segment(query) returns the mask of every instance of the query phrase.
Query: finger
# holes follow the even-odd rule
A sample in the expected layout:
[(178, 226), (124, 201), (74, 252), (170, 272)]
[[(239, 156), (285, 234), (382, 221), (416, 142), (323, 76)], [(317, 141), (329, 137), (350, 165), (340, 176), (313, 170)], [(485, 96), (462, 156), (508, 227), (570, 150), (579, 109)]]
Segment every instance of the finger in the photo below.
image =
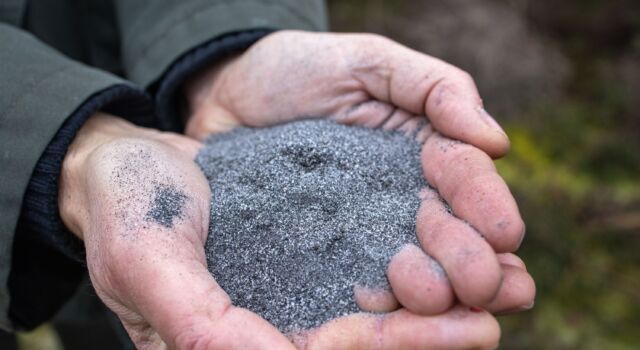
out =
[(383, 130), (398, 130), (401, 126), (414, 117), (415, 116), (399, 108), (396, 108), (389, 118), (385, 120), (384, 124), (380, 126)]
[[(388, 103), (376, 100), (365, 100), (365, 101), (358, 103), (339, 113), (330, 117), (340, 123), (350, 125), (358, 125), (371, 128), (376, 128), (380, 127), (391, 119), (394, 120), (398, 119), (397, 116), (393, 118), (391, 117), (398, 114), (394, 112), (397, 109)], [(404, 121), (400, 120), (401, 124)]]
[(525, 271), (527, 271), (526, 265), (522, 259), (516, 255), (511, 253), (503, 253), (501, 254), (497, 254), (498, 261), (503, 265), (509, 265), (520, 268), (521, 269)]
[(392, 291), (379, 288), (375, 288), (362, 286), (354, 286), (354, 296), (356, 303), (361, 310), (369, 312), (381, 313), (384, 312), (390, 312), (399, 308), (399, 303)]
[(364, 85), (366, 91), (375, 98), (393, 104), (414, 114), (427, 116), (436, 130), (448, 136), (474, 145), (494, 157), (502, 156), (508, 151), (509, 141), (505, 133), (495, 121), (484, 109), (476, 86), (469, 74), (436, 58), (412, 50), (383, 37), (371, 35), (349, 35), (349, 40), (354, 39), (360, 45), (352, 45), (354, 51), (351, 56), (355, 58), (351, 67), (352, 75)]
[(405, 245), (391, 260), (386, 272), (394, 294), (402, 305), (411, 312), (422, 315), (433, 315), (443, 312), (451, 307), (454, 301), (453, 291), (445, 273), (440, 265), (415, 245)]
[(185, 129), (185, 135), (200, 141), (204, 141), (209, 135), (219, 133), (227, 132), (240, 125), (237, 117), (231, 112), (212, 101), (206, 101), (207, 107), (209, 108), (200, 108), (191, 115)]
[(536, 289), (535, 284), (533, 279), (526, 271), (521, 268), (510, 265), (503, 264), (504, 277), (503, 282), (495, 299), (484, 308), (493, 314), (506, 314), (524, 311), (532, 308), (534, 304)]
[(417, 140), (420, 144), (424, 144), (428, 138), (430, 138), (434, 133), (433, 126), (429, 123), (428, 123), (421, 128), (415, 136), (416, 142)]
[(384, 130), (394, 130), (399, 131), (410, 137), (415, 138), (418, 142), (423, 143), (433, 133), (433, 129), (424, 116), (414, 115), (402, 109), (393, 106), (388, 103), (376, 100), (367, 100), (351, 107), (344, 111), (330, 117), (341, 124), (354, 125), (358, 125), (373, 128), (380, 128)]
[(332, 321), (302, 336), (295, 337), (294, 342), (299, 348), (312, 349), (412, 349), (492, 349), (497, 346), (500, 336), (500, 329), (498, 323), (488, 312), (473, 312), (464, 307), (457, 307), (444, 314), (433, 316), (418, 316), (403, 309), (384, 315), (355, 314)]
[(498, 253), (516, 251), (524, 237), (524, 223), (520, 215), (516, 202), (503, 179), (499, 176), (491, 159), (476, 147), (452, 140), (436, 133), (425, 142), (421, 155), (424, 172), (429, 183), (434, 186), (451, 207), (456, 216), (468, 222), (481, 233)]
[(469, 225), (450, 214), (438, 194), (433, 189), (426, 189), (421, 192), (422, 201), (418, 213), (416, 224), (417, 235), (424, 251), (440, 263), (445, 271), (456, 295), (462, 303), (472, 306), (482, 306), (492, 301), (498, 291), (502, 278), (502, 271), (494, 251), (484, 238), (480, 235)]

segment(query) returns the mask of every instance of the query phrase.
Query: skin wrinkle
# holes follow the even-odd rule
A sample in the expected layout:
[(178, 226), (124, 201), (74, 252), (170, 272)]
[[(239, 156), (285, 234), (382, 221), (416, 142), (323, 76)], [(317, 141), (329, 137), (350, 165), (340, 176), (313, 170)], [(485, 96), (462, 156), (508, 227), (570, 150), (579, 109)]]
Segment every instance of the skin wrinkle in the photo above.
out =
[[(416, 101), (416, 105), (408, 108), (412, 113), (419, 115), (426, 115), (426, 105), (432, 90), (435, 85), (428, 81), (430, 80), (431, 74), (430, 72), (426, 72), (424, 77), (417, 80), (416, 85), (409, 91), (425, 91), (425, 92), (422, 98)], [(391, 100), (393, 104), (396, 103)]]
[(436, 107), (440, 107), (442, 104), (444, 100), (444, 95), (448, 92), (450, 88), (446, 82), (444, 82), (445, 78), (440, 78), (432, 88), (432, 92), (434, 88), (436, 90), (437, 90), (435, 97), (435, 101), (434, 102)]
[(431, 124), (428, 120), (424, 119), (425, 123), (419, 130), (416, 134), (416, 137), (417, 141), (424, 145), (427, 141), (434, 133), (434, 132), (433, 128)]
[[(381, 100), (389, 102), (391, 101), (390, 69), (389, 62), (380, 55), (379, 55), (369, 47), (359, 49), (364, 52), (355, 52), (354, 56), (360, 58), (355, 60), (348, 60), (347, 65), (349, 76), (360, 84), (361, 90), (366, 91), (364, 87), (368, 86), (365, 80), (375, 77), (381, 79), (386, 88), (385, 95), (383, 96), (375, 96), (377, 91), (368, 91), (369, 93)], [(366, 54), (370, 52), (373, 54)]]
[(398, 109), (395, 107), (391, 106), (391, 108), (389, 108), (389, 112), (387, 114), (375, 127), (380, 127), (385, 124), (386, 124), (396, 111)]
[[(344, 121), (349, 121), (349, 124), (363, 124), (368, 127), (376, 128), (385, 123), (395, 112), (396, 108), (386, 103), (374, 100), (365, 100), (350, 107), (344, 114)], [(361, 122), (365, 118), (371, 120), (368, 122)], [(351, 116), (356, 115), (356, 118)]]
[(364, 100), (359, 102), (358, 102), (347, 108), (346, 112), (345, 110), (345, 115), (349, 115), (368, 105), (369, 103), (374, 102), (378, 102), (374, 100)]
[(385, 60), (384, 63), (384, 79), (386, 86), (387, 94), (385, 102), (386, 101), (387, 101), (395, 105), (393, 98), (392, 85), (393, 87), (393, 78), (397, 75), (393, 73), (391, 66), (389, 62)]

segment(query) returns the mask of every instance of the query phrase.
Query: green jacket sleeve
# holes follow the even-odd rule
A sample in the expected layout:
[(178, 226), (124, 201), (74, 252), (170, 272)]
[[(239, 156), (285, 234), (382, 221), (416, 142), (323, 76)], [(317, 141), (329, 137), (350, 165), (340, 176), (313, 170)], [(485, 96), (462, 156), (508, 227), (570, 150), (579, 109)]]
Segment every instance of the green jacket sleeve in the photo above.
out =
[(65, 120), (86, 100), (93, 95), (113, 86), (127, 84), (123, 80), (68, 59), (39, 41), (29, 34), (12, 26), (0, 23), (0, 76), (2, 80), (0, 84), (0, 153), (1, 157), (0, 180), (0, 328), (9, 329), (14, 328), (8, 317), (10, 297), (7, 284), (11, 268), (14, 235), (23, 202), (23, 196), (35, 166), (43, 152)]
[[(96, 96), (119, 85), (134, 86), (114, 76), (70, 60), (23, 31), (7, 25), (0, 24), (0, 148), (2, 163), (0, 169), (0, 276), (0, 328), (13, 329), (21, 325), (12, 324), (7, 315), (10, 299), (7, 283), (12, 266), (12, 250), (22, 239), (23, 235), (14, 236), (21, 208), (24, 204), (24, 193), (38, 160), (49, 143), (61, 129), (68, 117)], [(326, 30), (325, 2), (318, 0), (195, 0), (176, 1), (169, 0), (115, 0), (120, 33), (123, 76), (152, 91), (164, 82), (166, 99), (156, 98), (157, 101), (167, 101), (185, 76), (197, 66), (183, 60), (196, 50), (221, 38), (251, 32), (234, 41), (235, 45), (228, 45), (228, 40), (218, 47), (241, 49), (270, 31), (281, 29)], [(214, 61), (213, 48), (198, 57), (200, 63)], [(174, 72), (172, 79), (165, 79), (167, 72)], [(180, 69), (171, 70), (177, 63), (183, 63)], [(169, 108), (159, 108), (161, 113)]]
[(184, 1), (162, 0), (116, 0), (117, 12), (121, 33), (123, 61), (127, 78), (147, 88), (158, 80), (174, 61), (190, 50), (208, 41), (230, 33), (255, 29), (294, 29), (318, 31), (325, 30), (327, 25), (325, 4), (321, 0), (194, 0)]

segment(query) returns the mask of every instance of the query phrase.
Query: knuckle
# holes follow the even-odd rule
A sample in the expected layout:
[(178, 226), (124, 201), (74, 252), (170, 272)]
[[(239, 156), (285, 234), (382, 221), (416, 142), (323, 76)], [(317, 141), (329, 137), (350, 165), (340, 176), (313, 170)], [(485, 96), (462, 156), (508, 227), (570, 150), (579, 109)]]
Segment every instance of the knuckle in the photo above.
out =
[[(443, 82), (438, 85), (435, 95), (435, 108), (436, 114), (443, 116), (459, 116), (461, 111), (460, 105), (456, 99), (451, 97), (456, 95), (457, 87), (452, 83), (445, 83)], [(454, 123), (456, 122), (455, 118), (451, 118), (445, 122), (449, 123)], [(436, 124), (439, 120), (431, 120)]]
[(381, 55), (380, 52), (387, 52), (395, 50), (403, 46), (393, 40), (383, 35), (372, 33), (359, 33), (349, 37), (353, 40), (348, 41), (361, 51), (372, 57), (377, 57), (388, 56), (386, 55)]
[(462, 82), (462, 83), (475, 85), (475, 83), (474, 79), (471, 74), (467, 71), (459, 68), (455, 68), (454, 71), (454, 76)]
[(360, 34), (362, 38), (366, 41), (370, 43), (373, 43), (381, 45), (387, 45), (391, 43), (393, 43), (393, 41), (385, 36), (379, 34), (373, 33), (363, 33), (365, 34)]

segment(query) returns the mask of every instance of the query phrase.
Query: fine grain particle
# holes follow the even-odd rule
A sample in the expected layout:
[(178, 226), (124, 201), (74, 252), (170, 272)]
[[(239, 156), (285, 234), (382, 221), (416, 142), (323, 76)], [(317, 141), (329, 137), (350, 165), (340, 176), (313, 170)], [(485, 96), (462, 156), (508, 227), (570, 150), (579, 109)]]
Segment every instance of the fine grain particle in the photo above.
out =
[(312, 328), (334, 318), (359, 311), (353, 296), (353, 286), (359, 285), (389, 289), (385, 271), (391, 257), (405, 244), (418, 244), (415, 232), (415, 220), (420, 201), (418, 192), (428, 185), (423, 177), (420, 162), (420, 144), (400, 133), (345, 125), (323, 120), (309, 120), (260, 129), (239, 128), (229, 133), (210, 137), (196, 159), (210, 183), (212, 191), (210, 232), (205, 246), (210, 271), (220, 285), (230, 296), (235, 305), (254, 311), (285, 332)]

